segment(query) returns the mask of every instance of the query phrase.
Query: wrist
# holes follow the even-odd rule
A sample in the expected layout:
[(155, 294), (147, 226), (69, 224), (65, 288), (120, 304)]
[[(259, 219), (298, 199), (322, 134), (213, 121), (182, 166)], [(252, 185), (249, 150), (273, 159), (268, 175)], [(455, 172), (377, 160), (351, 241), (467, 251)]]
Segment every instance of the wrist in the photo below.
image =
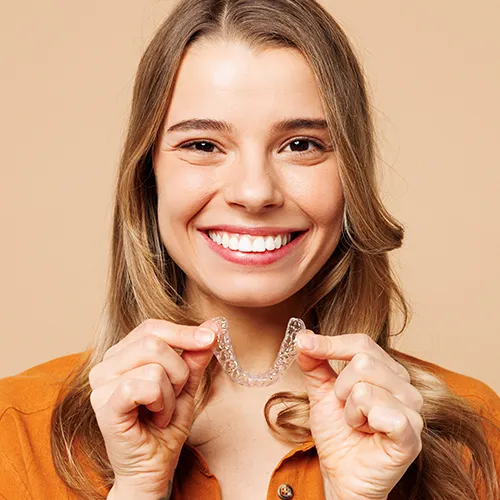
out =
[(136, 485), (132, 485), (117, 481), (113, 485), (107, 496), (107, 500), (169, 500), (172, 492), (172, 480), (168, 480), (165, 486), (155, 487), (141, 488)]
[[(351, 500), (355, 498), (357, 500), (367, 500), (375, 497), (361, 496), (358, 494), (351, 494), (346, 496), (345, 492), (339, 493), (323, 478), (323, 491), (325, 500)], [(388, 500), (388, 496), (382, 498), (379, 500)]]
[[(343, 497), (340, 496), (333, 492), (324, 490), (324, 496), (325, 500), (343, 500)], [(356, 496), (357, 499), (362, 500), (362, 497)], [(388, 500), (388, 499), (387, 495), (383, 500)], [(366, 498), (366, 500), (368, 500), (368, 497), (363, 497), (363, 499)]]

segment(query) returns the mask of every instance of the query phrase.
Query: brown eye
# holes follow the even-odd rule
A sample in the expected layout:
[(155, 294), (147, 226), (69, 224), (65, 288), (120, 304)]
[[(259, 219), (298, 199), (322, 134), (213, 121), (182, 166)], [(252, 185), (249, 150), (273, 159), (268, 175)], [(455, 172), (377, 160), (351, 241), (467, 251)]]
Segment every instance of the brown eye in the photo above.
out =
[[(291, 141), (287, 146), (291, 146), (293, 154), (304, 155), (309, 155), (319, 151), (320, 152), (325, 151), (325, 147), (319, 142), (315, 140), (308, 138), (296, 138)], [(310, 143), (314, 145), (314, 149), (308, 149), (308, 144)]]
[[(191, 150), (201, 155), (213, 153), (212, 148), (217, 147), (212, 142), (208, 141), (192, 141), (179, 146), (180, 150), (181, 149)], [(200, 148), (192, 148), (192, 146), (196, 146), (200, 144)]]
[[(292, 149), (292, 153), (301, 156), (305, 156), (326, 151), (326, 147), (322, 145), (319, 141), (309, 138), (303, 137), (305, 138), (297, 138), (288, 143), (287, 148), (289, 145)], [(182, 149), (195, 152), (196, 154), (203, 155), (210, 155), (215, 153), (214, 148), (218, 149), (216, 145), (213, 142), (205, 140), (190, 141), (179, 146), (179, 149)], [(309, 144), (314, 145), (313, 149), (309, 148)]]

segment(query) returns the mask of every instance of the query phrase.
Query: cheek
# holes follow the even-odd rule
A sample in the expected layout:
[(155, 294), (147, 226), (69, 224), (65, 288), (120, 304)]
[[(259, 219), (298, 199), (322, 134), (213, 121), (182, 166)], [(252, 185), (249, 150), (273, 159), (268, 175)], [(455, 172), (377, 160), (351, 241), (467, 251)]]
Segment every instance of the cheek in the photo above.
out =
[(327, 190), (324, 184), (316, 190), (317, 195), (312, 197), (308, 201), (308, 207), (309, 213), (314, 219), (318, 226), (326, 228), (330, 230), (342, 222), (344, 205), (344, 199), (341, 187), (336, 185), (330, 185)]
[(211, 195), (214, 183), (213, 176), (209, 169), (199, 167), (187, 166), (173, 166), (160, 167), (157, 172), (156, 178), (158, 197), (158, 214), (161, 226), (166, 222), (170, 225), (182, 224), (186, 223), (199, 212), (208, 201)]
[(294, 180), (294, 191), (301, 208), (308, 217), (320, 228), (326, 228), (330, 230), (336, 225), (342, 221), (344, 203), (344, 199), (341, 181), (335, 164), (324, 164), (315, 169), (311, 169), (306, 175), (302, 175), (298, 178)]

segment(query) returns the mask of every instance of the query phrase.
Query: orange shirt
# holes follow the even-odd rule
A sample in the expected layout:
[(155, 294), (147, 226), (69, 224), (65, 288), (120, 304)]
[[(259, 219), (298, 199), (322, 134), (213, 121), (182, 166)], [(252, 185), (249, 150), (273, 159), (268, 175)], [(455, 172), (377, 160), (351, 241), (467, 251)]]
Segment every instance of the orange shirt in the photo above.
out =
[[(0, 379), (0, 497), (9, 500), (33, 499), (42, 500), (77, 499), (75, 495), (66, 488), (55, 472), (50, 451), (49, 427), (51, 414), (61, 382), (80, 359), (80, 352), (51, 360), (31, 368), (17, 375)], [(267, 500), (279, 500), (278, 489), (283, 485), (291, 486), (294, 500), (320, 500), (324, 498), (318, 458), (312, 440), (296, 447), (281, 459), (274, 470), (268, 488)], [(185, 443), (175, 472), (172, 500), (221, 500), (218, 479), (212, 474), (204, 457), (197, 449)], [(402, 353), (406, 357), (423, 365), (434, 372), (447, 383), (452, 391), (467, 398), (483, 414), (495, 420), (500, 426), (500, 398), (488, 385), (474, 378), (463, 375)], [(500, 436), (489, 433), (488, 440), (495, 457), (497, 470), (500, 478)]]

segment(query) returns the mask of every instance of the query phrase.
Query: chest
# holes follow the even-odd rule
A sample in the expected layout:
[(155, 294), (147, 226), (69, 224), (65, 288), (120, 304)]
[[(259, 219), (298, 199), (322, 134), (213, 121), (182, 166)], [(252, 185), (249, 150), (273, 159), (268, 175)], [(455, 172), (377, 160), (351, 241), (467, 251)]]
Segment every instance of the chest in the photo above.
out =
[[(223, 419), (220, 415), (214, 415), (213, 411), (204, 412), (198, 418), (193, 426), (188, 440), (189, 444), (195, 446), (205, 459), (210, 470), (217, 478), (221, 492), (222, 500), (262, 500), (267, 498), (269, 484), (274, 471), (281, 460), (287, 453), (293, 449), (293, 444), (280, 441), (272, 434), (265, 421), (261, 407), (259, 413), (249, 412), (235, 416), (231, 419), (227, 413)], [(271, 492), (272, 496), (278, 498), (275, 492)]]
[(281, 446), (271, 447), (267, 441), (251, 450), (247, 449), (244, 453), (235, 449), (224, 451), (213, 449), (201, 448), (200, 450), (206, 458), (210, 469), (218, 480), (221, 492), (222, 500), (236, 499), (241, 500), (262, 500), (267, 498), (270, 481), (274, 470), (283, 456), (290, 450)]

